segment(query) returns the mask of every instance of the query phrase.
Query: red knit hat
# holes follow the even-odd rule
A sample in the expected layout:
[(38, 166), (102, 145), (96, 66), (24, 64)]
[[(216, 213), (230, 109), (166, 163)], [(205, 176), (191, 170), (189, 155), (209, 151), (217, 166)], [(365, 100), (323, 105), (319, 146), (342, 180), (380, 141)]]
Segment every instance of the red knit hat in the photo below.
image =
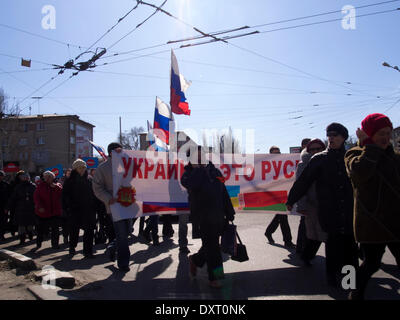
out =
[(393, 129), (393, 125), (388, 117), (382, 114), (378, 113), (368, 115), (361, 123), (362, 127), (362, 129), (369, 137), (373, 137), (374, 134), (381, 129), (387, 127), (391, 127), (389, 128)]

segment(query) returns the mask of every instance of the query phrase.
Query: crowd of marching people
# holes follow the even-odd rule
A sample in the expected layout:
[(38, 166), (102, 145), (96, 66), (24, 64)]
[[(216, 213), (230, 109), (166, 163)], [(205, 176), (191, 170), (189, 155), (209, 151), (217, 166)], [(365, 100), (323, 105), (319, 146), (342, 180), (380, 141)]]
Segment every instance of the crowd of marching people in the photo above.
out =
[[(365, 117), (356, 133), (358, 140), (357, 145), (346, 150), (345, 143), (349, 136), (347, 128), (338, 123), (330, 123), (326, 129), (327, 145), (320, 138), (304, 139), (295, 181), (288, 195), (286, 206), (289, 212), (295, 209), (301, 216), (296, 245), (292, 243), (292, 238), (287, 215), (276, 215), (265, 231), (265, 235), (271, 244), (275, 243), (272, 235), (280, 224), (286, 248), (294, 248), (306, 267), (311, 265), (320, 247), (324, 243), (326, 262), (326, 278), (329, 285), (340, 286), (343, 265), (352, 265), (357, 271), (357, 287), (350, 292), (349, 299), (363, 299), (368, 281), (379, 268), (387, 245), (400, 267), (400, 216), (397, 204), (400, 199), (400, 157), (390, 142), (393, 126), (388, 116), (376, 113)], [(118, 201), (114, 198), (111, 157), (113, 152), (122, 152), (122, 145), (112, 142), (108, 147), (109, 158), (95, 170), (89, 172), (85, 162), (79, 158), (73, 162), (71, 169), (66, 171), (64, 177), (58, 181), (52, 172), (46, 171), (32, 181), (26, 172), (20, 170), (11, 183), (5, 182), (5, 173), (0, 170), (0, 241), (4, 241), (4, 234), (9, 231), (14, 237), (17, 232), (21, 245), (36, 236), (36, 250), (40, 249), (43, 241), (49, 236), (53, 249), (59, 249), (60, 229), (65, 244), (69, 244), (69, 255), (75, 255), (81, 228), (83, 232), (83, 255), (89, 259), (93, 258), (93, 243), (108, 243), (106, 252), (112, 261), (117, 260), (118, 268), (124, 272), (129, 271), (130, 253), (128, 239), (133, 230), (133, 219), (117, 219), (111, 215), (110, 206)], [(211, 287), (220, 288), (219, 279), (223, 278), (223, 268), (219, 242), (225, 226), (234, 219), (235, 212), (227, 192), (221, 172), (211, 163), (203, 164), (199, 160), (197, 164), (188, 163), (181, 179), (181, 185), (188, 190), (190, 210), (190, 216), (194, 231), (202, 241), (201, 250), (189, 256), (190, 273), (196, 277), (197, 268), (206, 264)], [(149, 241), (158, 246), (158, 215), (148, 217), (145, 228), (144, 218), (140, 218), (140, 233)], [(180, 251), (187, 254), (187, 231), (188, 215), (182, 215), (179, 219), (179, 239)], [(163, 236), (171, 237), (173, 233), (170, 219), (165, 218)], [(269, 153), (280, 153), (279, 147), (272, 146)]]

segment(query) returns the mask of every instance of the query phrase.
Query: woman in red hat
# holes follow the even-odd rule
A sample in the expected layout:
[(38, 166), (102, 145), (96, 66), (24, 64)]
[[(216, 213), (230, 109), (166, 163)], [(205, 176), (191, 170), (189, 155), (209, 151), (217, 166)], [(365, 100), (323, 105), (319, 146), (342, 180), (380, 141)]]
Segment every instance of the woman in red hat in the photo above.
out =
[(400, 214), (399, 210), (400, 194), (400, 154), (395, 152), (390, 141), (392, 134), (393, 127), (389, 118), (383, 114), (375, 113), (367, 116), (362, 122), (362, 128), (357, 129), (358, 145), (347, 152), (345, 158), (346, 169), (353, 185), (355, 201), (354, 218), (354, 229), (356, 241), (360, 242), (364, 257), (364, 261), (359, 269), (356, 279), (356, 289), (351, 292), (349, 299), (363, 299), (367, 283), (374, 273), (379, 269), (386, 245), (395, 257), (398, 265), (400, 266)]

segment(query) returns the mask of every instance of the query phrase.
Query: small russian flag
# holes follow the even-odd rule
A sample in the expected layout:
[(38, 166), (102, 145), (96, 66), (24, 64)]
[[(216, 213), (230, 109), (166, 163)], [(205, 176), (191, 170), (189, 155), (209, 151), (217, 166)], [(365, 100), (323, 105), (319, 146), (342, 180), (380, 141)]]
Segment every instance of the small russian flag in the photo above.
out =
[(183, 76), (179, 72), (178, 63), (173, 51), (171, 49), (171, 76), (170, 99), (170, 103), (172, 112), (176, 114), (181, 114), (190, 115), (191, 111), (184, 93), (191, 84), (191, 82), (185, 80)]

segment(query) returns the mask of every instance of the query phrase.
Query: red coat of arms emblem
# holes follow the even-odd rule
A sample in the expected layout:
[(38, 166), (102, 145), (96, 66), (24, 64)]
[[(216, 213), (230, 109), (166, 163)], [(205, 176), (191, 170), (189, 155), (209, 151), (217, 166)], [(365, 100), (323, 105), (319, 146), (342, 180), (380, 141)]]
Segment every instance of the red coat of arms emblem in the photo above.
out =
[(136, 202), (135, 195), (136, 195), (136, 191), (135, 188), (131, 187), (120, 187), (117, 194), (118, 195), (117, 202), (121, 204), (122, 206), (127, 207), (131, 205)]

